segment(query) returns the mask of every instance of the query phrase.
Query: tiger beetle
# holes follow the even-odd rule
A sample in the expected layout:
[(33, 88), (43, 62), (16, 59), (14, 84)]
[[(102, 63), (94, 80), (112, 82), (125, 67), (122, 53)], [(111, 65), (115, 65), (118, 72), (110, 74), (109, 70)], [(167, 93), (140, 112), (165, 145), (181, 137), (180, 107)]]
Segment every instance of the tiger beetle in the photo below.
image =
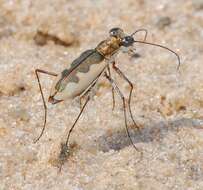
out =
[[(39, 77), (39, 73), (50, 75), (56, 77), (55, 81), (53, 83), (48, 101), (48, 102), (52, 104), (56, 104), (65, 100), (69, 99), (73, 99), (78, 97), (81, 102), (82, 97), (86, 97), (85, 103), (81, 106), (81, 110), (70, 129), (67, 135), (65, 143), (61, 145), (61, 152), (60, 156), (63, 157), (62, 159), (68, 155), (69, 149), (69, 141), (71, 134), (85, 107), (90, 99), (90, 93), (92, 89), (98, 81), (101, 76), (104, 76), (109, 82), (112, 88), (113, 109), (115, 105), (114, 92), (115, 90), (122, 100), (124, 119), (126, 131), (130, 141), (135, 149), (139, 151), (134, 144), (130, 135), (128, 127), (126, 114), (128, 108), (130, 116), (134, 125), (139, 132), (139, 127), (136, 123), (132, 113), (131, 104), (131, 99), (133, 88), (133, 84), (116, 65), (115, 59), (115, 55), (121, 50), (125, 49), (124, 53), (128, 52), (129, 53), (133, 51), (133, 45), (138, 43), (150, 45), (155, 46), (166, 49), (172, 53), (176, 56), (178, 61), (178, 65), (177, 69), (179, 69), (180, 63), (180, 58), (178, 54), (172, 50), (164, 46), (158, 44), (152, 43), (146, 41), (147, 35), (147, 29), (141, 29), (137, 30), (130, 35), (126, 34), (121, 28), (112, 28), (109, 32), (109, 37), (97, 45), (96, 48), (84, 51), (81, 55), (72, 62), (69, 67), (65, 69), (59, 74), (39, 69), (36, 69), (35, 71), (39, 86), (43, 102), (44, 108), (44, 122), (42, 130), (38, 138), (33, 142), (36, 142), (40, 139), (44, 132), (46, 124), (47, 116), (47, 108), (41, 85)], [(126, 99), (117, 85), (113, 78), (111, 77), (110, 66), (117, 74), (127, 82), (130, 88), (129, 94), (126, 103)], [(135, 40), (133, 36), (139, 32), (145, 32), (144, 40)]]

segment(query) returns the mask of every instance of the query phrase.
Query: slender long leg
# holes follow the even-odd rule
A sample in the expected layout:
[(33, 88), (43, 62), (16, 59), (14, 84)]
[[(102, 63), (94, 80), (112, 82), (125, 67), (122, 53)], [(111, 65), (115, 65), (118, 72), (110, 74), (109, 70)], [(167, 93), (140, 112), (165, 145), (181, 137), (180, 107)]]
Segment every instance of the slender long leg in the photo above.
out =
[(88, 95), (87, 99), (81, 109), (81, 110), (74, 123), (70, 129), (68, 133), (68, 134), (65, 145), (68, 147), (68, 144), (71, 133), (73, 130), (75, 126), (81, 115), (83, 111), (90, 99), (90, 98)]
[[(65, 143), (61, 143), (61, 150), (59, 156), (60, 165), (59, 167), (59, 171), (61, 171), (62, 167), (62, 166), (67, 158), (69, 154), (69, 148), (68, 146), (70, 137), (73, 130), (76, 124), (83, 112), (86, 106), (90, 99), (89, 93), (93, 87), (94, 87), (97, 82), (99, 77), (102, 73), (102, 71), (99, 76), (94, 80), (90, 86), (87, 91), (86, 91), (82, 94), (80, 96), (80, 101), (81, 107), (80, 112), (77, 117), (75, 121), (68, 132), (66, 141)], [(87, 98), (83, 106), (82, 107), (81, 99), (86, 96), (87, 96)]]
[[(115, 107), (115, 99), (114, 88), (112, 86), (112, 100), (113, 104), (112, 109), (113, 111)], [(111, 67), (107, 66), (107, 69), (109, 77), (111, 78), (111, 73), (110, 68)]]
[(39, 74), (37, 73), (41, 73), (46, 74), (51, 76), (55, 76), (56, 78), (57, 74), (55, 73), (39, 69), (36, 69), (35, 72), (37, 79), (41, 95), (43, 101), (44, 109), (44, 122), (43, 127), (40, 134), (36, 140), (34, 140), (34, 143), (36, 143), (41, 137), (42, 136), (45, 129), (47, 117), (47, 108), (45, 100), (43, 93), (42, 88), (39, 77)]
[(123, 103), (123, 110), (124, 114), (125, 126), (127, 134), (132, 144), (136, 151), (137, 150), (139, 152), (141, 151), (135, 146), (131, 137), (128, 129), (127, 120), (126, 109), (125, 98), (119, 88), (116, 84), (114, 80), (111, 78), (105, 73), (105, 76), (108, 80), (112, 86), (117, 92), (121, 98)]
[[(77, 117), (75, 121), (72, 126), (68, 132), (67, 138), (65, 143), (61, 143), (61, 150), (59, 156), (59, 172), (61, 171), (62, 167), (66, 160), (69, 155), (70, 151), (69, 153), (69, 142), (70, 136), (76, 124), (83, 112), (86, 106), (90, 99), (90, 96), (88, 96), (84, 104), (81, 108), (80, 112)], [(81, 96), (80, 99), (82, 98)]]
[(114, 61), (113, 64), (113, 68), (124, 80), (128, 83), (130, 87), (130, 91), (128, 99), (128, 106), (130, 114), (130, 116), (135, 126), (140, 133), (140, 129), (139, 127), (136, 123), (134, 118), (133, 117), (132, 111), (131, 108), (131, 100), (133, 89), (133, 85), (132, 83), (124, 74), (118, 67), (117, 68)]
[(80, 110), (82, 109), (82, 98), (79, 98)]
[(73, 130), (73, 129), (75, 126), (81, 115), (83, 111), (90, 99), (90, 96), (88, 95), (89, 93), (95, 85), (97, 82), (99, 77), (102, 73), (92, 82), (92, 83), (87, 91), (83, 93), (80, 97), (80, 99), (87, 95), (87, 98), (85, 102), (80, 111), (80, 112), (71, 128), (70, 129), (68, 133), (65, 145), (66, 145), (66, 146), (68, 150), (68, 144), (71, 133)]

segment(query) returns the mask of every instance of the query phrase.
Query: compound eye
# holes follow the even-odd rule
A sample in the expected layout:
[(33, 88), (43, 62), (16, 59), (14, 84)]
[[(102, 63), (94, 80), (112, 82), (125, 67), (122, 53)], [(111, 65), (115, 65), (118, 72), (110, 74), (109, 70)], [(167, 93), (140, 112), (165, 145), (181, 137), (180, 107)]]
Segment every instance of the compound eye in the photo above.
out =
[(134, 40), (132, 36), (127, 36), (123, 38), (122, 42), (122, 46), (128, 47), (132, 45), (134, 42)]
[(117, 32), (115, 31), (111, 31), (110, 34), (110, 36), (117, 36)]
[(117, 37), (118, 37), (119, 34), (122, 30), (119, 28), (112, 28), (109, 32), (110, 36)]

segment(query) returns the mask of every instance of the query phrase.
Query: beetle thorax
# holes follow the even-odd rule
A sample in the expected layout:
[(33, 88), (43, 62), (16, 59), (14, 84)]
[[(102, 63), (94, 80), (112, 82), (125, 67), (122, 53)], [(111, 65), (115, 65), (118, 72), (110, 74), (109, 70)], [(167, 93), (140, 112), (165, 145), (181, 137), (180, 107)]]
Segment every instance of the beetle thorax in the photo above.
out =
[(108, 39), (101, 42), (96, 48), (97, 51), (101, 54), (106, 57), (112, 56), (120, 47), (120, 45), (121, 39), (119, 38), (112, 37), (108, 38)]

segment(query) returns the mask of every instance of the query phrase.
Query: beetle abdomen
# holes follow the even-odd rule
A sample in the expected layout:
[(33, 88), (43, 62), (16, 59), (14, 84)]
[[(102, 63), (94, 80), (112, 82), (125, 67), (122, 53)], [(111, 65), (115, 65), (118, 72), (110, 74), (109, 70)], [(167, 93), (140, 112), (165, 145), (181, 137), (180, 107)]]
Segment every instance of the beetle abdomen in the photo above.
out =
[(79, 57), (72, 62), (70, 68), (68, 69), (63, 70), (63, 72), (58, 76), (53, 85), (50, 96), (54, 96), (55, 99), (60, 100), (64, 100), (68, 98), (73, 98), (79, 95), (84, 92), (95, 79), (99, 76), (106, 66), (108, 64), (105, 62), (103, 62), (104, 58), (98, 51), (94, 50), (88, 50), (84, 52), (79, 56)]

